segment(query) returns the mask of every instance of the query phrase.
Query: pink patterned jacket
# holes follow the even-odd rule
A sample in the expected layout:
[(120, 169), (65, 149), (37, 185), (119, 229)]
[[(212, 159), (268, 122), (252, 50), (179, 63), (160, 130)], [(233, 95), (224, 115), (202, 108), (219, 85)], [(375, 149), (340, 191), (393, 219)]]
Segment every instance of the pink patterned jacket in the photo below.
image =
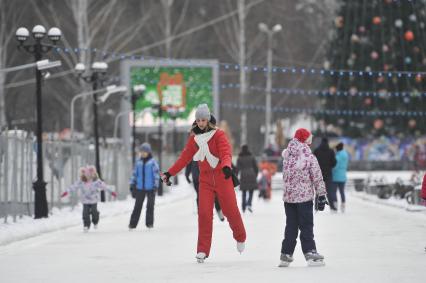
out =
[(284, 192), (283, 198), (284, 202), (293, 203), (300, 203), (314, 200), (315, 194), (320, 195), (326, 195), (325, 186), (320, 168), (316, 157), (312, 154), (311, 150), (307, 144), (301, 142), (296, 139), (292, 139), (289, 143), (287, 148), (282, 152), (283, 162), (283, 170)]

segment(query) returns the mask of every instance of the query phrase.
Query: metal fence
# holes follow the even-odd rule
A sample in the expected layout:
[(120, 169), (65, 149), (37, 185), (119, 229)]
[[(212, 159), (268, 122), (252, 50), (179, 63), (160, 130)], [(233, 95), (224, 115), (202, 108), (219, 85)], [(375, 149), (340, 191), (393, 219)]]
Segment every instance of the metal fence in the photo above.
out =
[[(6, 223), (10, 217), (15, 221), (24, 215), (32, 216), (34, 209), (34, 195), (32, 187), (36, 173), (36, 146), (35, 139), (32, 135), (21, 131), (15, 130), (0, 133), (0, 216)], [(84, 165), (95, 163), (94, 146), (88, 143), (73, 143), (61, 141), (45, 141), (43, 145), (44, 157), (44, 178), (47, 183), (47, 197), (50, 214), (53, 207), (74, 206), (79, 201), (75, 193), (68, 198), (61, 200), (60, 196), (63, 191), (78, 178), (78, 168)], [(128, 196), (128, 185), (131, 172), (131, 162), (129, 153), (119, 144), (105, 144), (100, 149), (100, 160), (103, 180), (109, 185), (114, 186), (120, 200)], [(107, 202), (112, 199), (107, 195)]]

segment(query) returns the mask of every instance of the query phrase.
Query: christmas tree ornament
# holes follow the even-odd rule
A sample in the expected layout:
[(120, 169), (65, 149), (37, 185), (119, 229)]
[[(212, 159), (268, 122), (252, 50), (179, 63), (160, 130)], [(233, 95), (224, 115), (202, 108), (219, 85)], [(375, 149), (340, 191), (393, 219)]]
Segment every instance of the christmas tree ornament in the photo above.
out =
[(408, 97), (404, 97), (403, 102), (407, 104), (410, 103), (410, 98)]
[(416, 127), (416, 120), (412, 119), (411, 118), (408, 122), (408, 126), (413, 129), (414, 128)]
[(411, 14), (409, 17), (409, 20), (413, 22), (416, 22), (417, 18), (415, 14)]
[(350, 67), (353, 67), (354, 63), (354, 60), (351, 58), (350, 57), (347, 61), (347, 65)]
[(366, 30), (367, 29), (363, 26), (360, 26), (358, 29), (358, 30), (360, 33), (364, 33)]
[(366, 72), (371, 72), (371, 70), (372, 70), (370, 66), (366, 66), (365, 69)]
[(373, 17), (373, 21), (372, 19), (373, 24), (378, 25), (381, 23), (381, 18), (378, 16)]
[(336, 94), (337, 90), (338, 89), (334, 86), (331, 86), (329, 89), (329, 93), (332, 95)]
[(386, 71), (390, 70), (389, 69), (389, 65), (388, 64), (384, 64), (383, 66), (383, 70)]
[(352, 34), (351, 37), (351, 41), (354, 43), (358, 43), (360, 40), (359, 36), (356, 34)]
[(349, 93), (353, 96), (355, 96), (356, 95), (358, 91), (356, 87), (352, 86), (349, 90)]
[(406, 41), (413, 41), (414, 39), (414, 33), (410, 30), (409, 30), (405, 32), (404, 37)]
[(421, 74), (417, 74), (415, 78), (415, 80), (417, 83), (421, 83), (422, 81), (422, 75)]
[(414, 46), (413, 48), (413, 52), (415, 53), (419, 53), (420, 52), (420, 48), (418, 46)]
[(324, 69), (328, 70), (329, 68), (330, 70), (330, 63), (327, 59), (326, 61), (324, 61), (323, 65)]
[(379, 76), (377, 79), (377, 82), (380, 83), (384, 83), (385, 79), (383, 76)]
[(381, 119), (377, 119), (373, 122), (375, 123), (373, 124), (375, 129), (377, 130), (382, 129), (384, 125), (384, 121)]
[(376, 60), (380, 57), (379, 56), (378, 52), (374, 51), (372, 51), (370, 55), (373, 60)]
[(372, 99), (369, 97), (368, 97), (364, 100), (364, 104), (368, 106), (370, 106), (372, 103)]
[(385, 44), (383, 44), (382, 49), (383, 52), (388, 52), (389, 50), (389, 46)]
[(411, 57), (407, 57), (409, 56), (405, 57), (404, 61), (406, 65), (407, 64), (411, 64), (412, 60)]
[(397, 28), (401, 28), (403, 25), (403, 21), (401, 19), (397, 19), (395, 22), (395, 25)]
[(420, 27), (420, 28), (424, 29), (425, 25), (422, 21), (419, 25)]
[(334, 22), (336, 27), (338, 28), (342, 28), (344, 25), (344, 18), (341, 16), (339, 16), (335, 18)]

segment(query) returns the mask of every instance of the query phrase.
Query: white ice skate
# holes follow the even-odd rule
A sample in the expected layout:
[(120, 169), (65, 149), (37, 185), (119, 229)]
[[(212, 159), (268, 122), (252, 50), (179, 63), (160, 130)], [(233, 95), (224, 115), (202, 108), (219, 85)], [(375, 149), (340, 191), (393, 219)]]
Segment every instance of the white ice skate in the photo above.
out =
[(92, 227), (94, 227), (94, 229), (98, 229), (98, 225), (96, 224)]
[(245, 247), (245, 243), (243, 242), (237, 242), (237, 249), (240, 254), (244, 251)]
[(280, 259), (280, 263), (278, 267), (287, 267), (289, 266), (291, 262), (293, 262), (294, 259), (293, 259), (292, 255), (286, 254), (281, 254)]
[(204, 263), (204, 261), (206, 258), (207, 257), (205, 253), (201, 252), (199, 253), (197, 253), (196, 258), (198, 263)]
[(84, 226), (86, 227), (83, 228), (83, 232), (86, 233), (89, 231), (89, 227)]
[(345, 213), (345, 203), (342, 203), (341, 206), (341, 212), (344, 213)]
[(315, 251), (311, 251), (313, 252), (308, 252), (304, 254), (307, 262), (308, 266), (312, 267), (319, 266), (324, 266), (325, 264), (324, 260), (324, 256), (323, 256)]

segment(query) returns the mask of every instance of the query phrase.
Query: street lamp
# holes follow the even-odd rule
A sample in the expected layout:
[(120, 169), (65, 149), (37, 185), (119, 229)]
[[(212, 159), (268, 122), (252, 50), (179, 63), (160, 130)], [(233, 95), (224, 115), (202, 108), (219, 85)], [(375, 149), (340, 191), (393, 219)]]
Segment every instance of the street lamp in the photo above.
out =
[(265, 124), (265, 130), (264, 143), (265, 149), (268, 145), (268, 141), (270, 132), (272, 118), (271, 103), (272, 76), (272, 58), (273, 54), (272, 50), (273, 40), (273, 35), (278, 32), (282, 30), (282, 26), (280, 24), (276, 24), (271, 30), (265, 23), (259, 23), (259, 30), (267, 34), (268, 41), (267, 62), (267, 73), (266, 96), (266, 101)]
[[(36, 67), (36, 86), (37, 130), (37, 180), (33, 183), (33, 187), (35, 194), (35, 204), (34, 202), (35, 219), (44, 218), (48, 218), (48, 208), (46, 194), (46, 182), (44, 181), (43, 164), (42, 135), (42, 91), (41, 86), (42, 74), (42, 70)], [(61, 38), (61, 30), (53, 26), (47, 33), (48, 37), (53, 44), (44, 44), (42, 41), (46, 34), (46, 29), (41, 25), (35, 25), (32, 31), (32, 35), (34, 39), (34, 43), (30, 44), (23, 44), (29, 38), (30, 34), (28, 30), (24, 27), (18, 28), (15, 35), (19, 43), (18, 50), (22, 49), (34, 56), (36, 62), (41, 61), (43, 55), (51, 50)]]
[(132, 91), (131, 99), (133, 116), (132, 133), (132, 139), (133, 137), (132, 144), (132, 167), (133, 169), (135, 165), (136, 155), (136, 103), (139, 98), (143, 96), (144, 92), (145, 92), (146, 86), (142, 84), (138, 85), (133, 86)]
[[(162, 120), (163, 112), (162, 99), (160, 96), (160, 99), (158, 103), (152, 105), (153, 108), (158, 110), (158, 115), (159, 121), (158, 130), (159, 142), (158, 157), (160, 171), (162, 167), (162, 149), (163, 145), (162, 140)], [(163, 195), (163, 183), (161, 182), (160, 181), (158, 191), (158, 195), (161, 196)]]
[[(92, 84), (93, 94), (93, 105), (94, 125), (95, 153), (95, 165), (100, 179), (102, 179), (100, 164), (99, 149), (99, 143), (98, 120), (98, 108), (97, 110), (98, 99), (96, 90), (107, 80), (106, 74), (108, 67), (107, 63), (103, 62), (93, 62), (91, 66), (91, 71), (85, 74), (86, 68), (83, 63), (76, 63), (75, 70), (79, 78), (84, 82)], [(105, 192), (101, 190), (101, 202), (105, 202)]]

